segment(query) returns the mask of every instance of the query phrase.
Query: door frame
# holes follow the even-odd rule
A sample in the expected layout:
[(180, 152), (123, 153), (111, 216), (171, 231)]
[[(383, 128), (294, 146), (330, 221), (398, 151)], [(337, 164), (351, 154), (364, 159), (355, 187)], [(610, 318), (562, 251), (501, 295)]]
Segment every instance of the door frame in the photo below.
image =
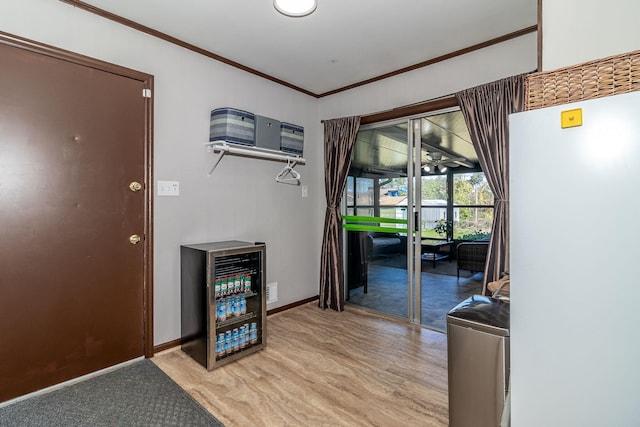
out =
[[(407, 267), (407, 312), (406, 316), (398, 316), (394, 314), (383, 313), (406, 321), (413, 324), (422, 325), (422, 304), (423, 288), (422, 265), (422, 231), (421, 227), (422, 221), (422, 160), (421, 126), (422, 120), (428, 117), (458, 110), (459, 106), (446, 103), (432, 102), (434, 108), (407, 116), (376, 122), (371, 122), (361, 126), (359, 130), (377, 129), (402, 123), (406, 123), (407, 162), (407, 237), (406, 241)], [(347, 243), (347, 231), (343, 229), (343, 274), (347, 275), (349, 266)], [(374, 186), (374, 216), (379, 216), (379, 207), (378, 203), (380, 191), (378, 187)], [(347, 215), (347, 187), (341, 201), (341, 209), (342, 215)], [(447, 184), (451, 200), (453, 188), (452, 182), (447, 178)], [(345, 278), (344, 292), (347, 296), (349, 291)], [(453, 216), (448, 206), (448, 219)], [(354, 210), (353, 215), (359, 215)]]
[(407, 208), (408, 230), (412, 230), (407, 239), (407, 254), (413, 253), (413, 257), (407, 257), (408, 283), (408, 319), (410, 323), (420, 325), (422, 320), (422, 294), (421, 237), (421, 220), (422, 191), (421, 172), (421, 145), (420, 118), (408, 118), (407, 133), (407, 149), (408, 153), (407, 166), (408, 188)]
[(144, 211), (143, 270), (143, 346), (145, 359), (154, 355), (153, 336), (153, 221), (153, 92), (153, 76), (148, 74), (48, 45), (0, 31), (0, 43), (39, 54), (113, 74), (125, 77), (142, 82), (145, 90), (150, 90), (151, 96), (144, 98), (145, 112), (144, 149), (145, 153), (144, 157), (145, 203)]

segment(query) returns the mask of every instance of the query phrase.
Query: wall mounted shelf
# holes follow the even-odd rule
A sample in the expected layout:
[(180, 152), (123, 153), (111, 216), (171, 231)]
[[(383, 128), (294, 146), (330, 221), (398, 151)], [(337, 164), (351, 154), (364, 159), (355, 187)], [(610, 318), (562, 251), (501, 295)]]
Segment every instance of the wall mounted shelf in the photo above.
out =
[[(249, 146), (243, 146), (235, 144), (231, 144), (224, 141), (213, 141), (205, 144), (209, 152), (218, 153), (213, 166), (208, 174), (210, 176), (218, 165), (225, 154), (279, 161), (283, 162), (287, 162), (287, 166), (276, 176), (276, 182), (291, 183), (299, 184), (300, 174), (292, 169), (299, 164), (306, 164), (306, 160), (303, 157), (278, 151)], [(288, 179), (287, 175), (292, 175)]]

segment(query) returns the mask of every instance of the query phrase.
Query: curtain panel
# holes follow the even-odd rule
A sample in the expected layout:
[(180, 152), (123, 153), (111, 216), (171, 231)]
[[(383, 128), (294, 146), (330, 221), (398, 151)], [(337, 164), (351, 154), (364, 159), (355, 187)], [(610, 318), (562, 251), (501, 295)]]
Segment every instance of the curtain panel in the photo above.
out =
[(324, 309), (329, 308), (339, 311), (344, 311), (344, 281), (342, 255), (342, 235), (340, 205), (352, 159), (352, 154), (357, 134), (360, 124), (360, 117), (346, 117), (324, 121), (324, 161), (326, 208), (321, 256), (319, 302), (319, 307)]
[(524, 103), (526, 74), (522, 74), (459, 92), (455, 95), (465, 119), (473, 144), (478, 156), (480, 165), (485, 174), (489, 185), (494, 195), (494, 217), (484, 276), (483, 294), (487, 293), (486, 284), (500, 278), (501, 273), (509, 270), (509, 140), (508, 117), (511, 113), (523, 111)]

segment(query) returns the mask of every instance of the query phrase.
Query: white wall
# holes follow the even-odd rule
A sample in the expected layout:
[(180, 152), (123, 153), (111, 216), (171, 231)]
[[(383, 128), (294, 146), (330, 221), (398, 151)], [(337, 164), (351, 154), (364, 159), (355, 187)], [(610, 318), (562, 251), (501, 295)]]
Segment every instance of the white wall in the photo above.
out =
[(537, 64), (537, 35), (533, 33), (521, 37), (460, 56), (387, 79), (320, 99), (319, 113), (321, 119), (327, 119), (353, 115), (366, 115), (451, 95), (460, 90), (476, 86), (510, 76), (535, 71)]
[(604, 2), (597, 0), (543, 0), (543, 19), (542, 23), (543, 45), (542, 67), (544, 71), (551, 70), (640, 49), (640, 0), (611, 0)]
[[(320, 238), (319, 234), (324, 213), (318, 200), (324, 200), (322, 171), (319, 166), (322, 156), (317, 117), (317, 99), (297, 92), (57, 1), (45, 0), (3, 0), (0, 4), (0, 30), (151, 74), (155, 76), (154, 107), (154, 156), (155, 180), (176, 180), (180, 182), (180, 197), (155, 197), (154, 236), (154, 343), (159, 344), (180, 338), (180, 303), (179, 248), (181, 244), (234, 239), (267, 242), (267, 281), (279, 282), (278, 302), (270, 305), (269, 309), (316, 295), (318, 290)], [(208, 141), (210, 109), (226, 106), (240, 108), (258, 114), (305, 126), (304, 154), (308, 164), (297, 168), (302, 175), (302, 184), (309, 186), (309, 198), (302, 198), (300, 187), (275, 183), (274, 179), (285, 163), (227, 156), (210, 177), (206, 177), (214, 159), (203, 144)]]

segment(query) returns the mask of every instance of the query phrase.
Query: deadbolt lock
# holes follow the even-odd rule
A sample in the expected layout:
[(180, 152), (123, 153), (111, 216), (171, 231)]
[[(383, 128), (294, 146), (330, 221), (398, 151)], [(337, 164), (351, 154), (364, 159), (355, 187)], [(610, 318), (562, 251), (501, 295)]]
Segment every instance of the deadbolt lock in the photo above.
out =
[(138, 182), (134, 181), (129, 184), (129, 188), (134, 192), (140, 191), (142, 188), (142, 184)]
[(137, 235), (138, 234), (134, 234), (129, 237), (129, 239), (130, 243), (134, 245), (138, 244), (142, 239), (141, 236)]

